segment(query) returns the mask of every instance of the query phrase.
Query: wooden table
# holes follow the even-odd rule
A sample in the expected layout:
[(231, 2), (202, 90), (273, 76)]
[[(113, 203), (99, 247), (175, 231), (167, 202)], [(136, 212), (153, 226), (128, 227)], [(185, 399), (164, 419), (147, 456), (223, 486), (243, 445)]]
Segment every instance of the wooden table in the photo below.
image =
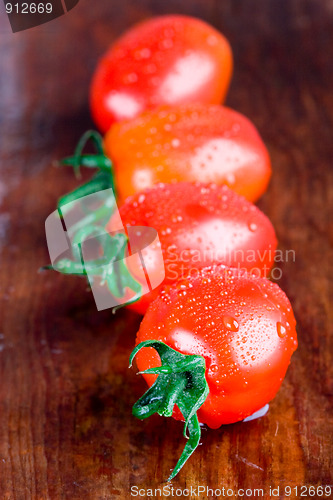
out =
[[(295, 261), (282, 262), (281, 286), (291, 299), (298, 323), (299, 346), (281, 389), (265, 418), (246, 424), (241, 423), (203, 432), (202, 444), (172, 484), (174, 488), (206, 486), (228, 490), (263, 488), (262, 498), (286, 498), (284, 487), (307, 486), (332, 484), (332, 407), (333, 385), (332, 335), (328, 327), (332, 324), (333, 80), (333, 6), (331, 0), (168, 0), (100, 0), (93, 3), (83, 0), (71, 13), (47, 25), (12, 35), (3, 16), (0, 29), (0, 77), (1, 213), (0, 217), (1, 259), (0, 394), (0, 499), (128, 499), (132, 485), (147, 489), (161, 487), (183, 446), (181, 423), (155, 416), (142, 423), (131, 416), (131, 406), (144, 390), (145, 382), (126, 366), (141, 317), (124, 310), (98, 312), (84, 280), (65, 277), (57, 273), (37, 273), (39, 267), (49, 262), (44, 231), (44, 220), (54, 209), (59, 196), (77, 184), (71, 172), (54, 168), (51, 162), (71, 152), (81, 133), (91, 126), (87, 102), (88, 86), (98, 56), (128, 26), (153, 14), (176, 12), (202, 17), (223, 31), (232, 43), (235, 59), (235, 72), (227, 103), (247, 116), (257, 125), (271, 153), (274, 173), (269, 189), (258, 205), (275, 224), (281, 250), (294, 249)], [(275, 497), (269, 495), (270, 487), (281, 488)], [(212, 493), (202, 493), (200, 499), (213, 498)], [(289, 498), (298, 498), (294, 490)]]

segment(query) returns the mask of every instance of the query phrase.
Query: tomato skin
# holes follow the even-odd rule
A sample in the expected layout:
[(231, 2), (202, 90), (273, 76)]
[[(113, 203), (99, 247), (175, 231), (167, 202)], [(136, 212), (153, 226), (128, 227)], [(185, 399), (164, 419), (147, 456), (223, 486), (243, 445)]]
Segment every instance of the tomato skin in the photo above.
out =
[(229, 108), (217, 105), (189, 104), (172, 108), (161, 108), (151, 112), (147, 112), (132, 120), (114, 125), (105, 136), (104, 145), (106, 153), (114, 161), (117, 190), (121, 200), (158, 182), (190, 181), (211, 182), (218, 184), (225, 184), (251, 201), (256, 201), (266, 190), (271, 174), (271, 164), (267, 149), (254, 125), (243, 115)]
[[(198, 277), (167, 287), (149, 307), (138, 332), (136, 343), (152, 339), (162, 341), (183, 354), (202, 355), (206, 362), (206, 378), (210, 391), (206, 400), (198, 412), (199, 421), (212, 428), (242, 420), (252, 414), (273, 399), (283, 380), (292, 354), (297, 348), (296, 322), (289, 301), (283, 291), (275, 284), (264, 278), (257, 278), (246, 273), (222, 266), (214, 266), (203, 270)], [(153, 348), (143, 348), (136, 356), (137, 367), (141, 371), (160, 365), (160, 358)], [(143, 375), (149, 386), (155, 381), (157, 375)], [(180, 410), (174, 412), (174, 418), (181, 418)]]
[[(154, 228), (158, 233), (165, 266), (165, 277), (164, 284), (169, 284), (181, 279), (197, 274), (198, 270), (213, 264), (222, 264), (245, 269), (264, 276), (268, 274), (273, 265), (277, 242), (274, 229), (268, 218), (255, 206), (225, 186), (217, 186), (213, 184), (189, 183), (182, 182), (171, 184), (159, 184), (130, 198), (119, 210), (120, 216), (124, 226), (146, 226)], [(149, 276), (158, 275), (160, 265), (155, 253), (159, 248), (152, 247), (146, 255), (145, 264)], [(131, 307), (140, 313), (144, 313), (148, 305), (157, 295), (162, 286), (144, 296)], [(107, 228), (111, 231), (113, 219), (111, 219)]]
[(160, 105), (176, 105), (189, 102), (220, 103), (224, 98), (228, 88), (232, 71), (232, 55), (230, 45), (224, 36), (207, 23), (199, 19), (178, 15), (168, 15), (150, 19), (131, 28), (113, 44), (99, 62), (95, 71), (91, 87), (90, 98), (92, 115), (101, 131), (106, 132), (114, 122), (135, 117), (146, 109), (152, 109)]

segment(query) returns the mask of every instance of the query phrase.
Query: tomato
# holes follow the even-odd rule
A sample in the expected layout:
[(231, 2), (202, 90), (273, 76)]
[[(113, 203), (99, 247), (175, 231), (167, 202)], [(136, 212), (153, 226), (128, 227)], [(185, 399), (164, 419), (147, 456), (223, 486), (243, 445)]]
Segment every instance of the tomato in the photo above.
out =
[[(146, 226), (154, 228), (158, 233), (164, 260), (165, 272), (164, 285), (198, 274), (198, 270), (209, 265), (219, 263), (248, 270), (259, 275), (267, 275), (273, 265), (277, 241), (273, 227), (268, 218), (254, 205), (232, 191), (225, 185), (219, 186), (212, 184), (190, 183), (181, 182), (172, 184), (159, 184), (130, 198), (119, 210), (123, 226)], [(160, 250), (157, 245), (149, 248), (145, 257), (145, 265), (148, 276), (155, 277), (160, 273), (160, 262), (156, 255)], [(163, 285), (144, 296), (130, 307), (143, 314), (148, 305)], [(107, 228), (112, 233), (114, 220), (112, 217)], [(138, 270), (141, 265), (138, 257)]]
[(92, 82), (90, 96), (91, 108), (94, 119), (101, 131), (106, 132), (113, 122), (135, 117), (146, 109), (151, 109), (163, 104), (174, 105), (190, 102), (219, 103), (224, 99), (232, 73), (232, 54), (229, 44), (223, 35), (202, 20), (180, 15), (168, 15), (151, 19), (133, 27), (115, 42), (98, 63)]
[[(288, 299), (283, 291), (275, 284), (265, 278), (256, 277), (246, 272), (222, 266), (215, 266), (205, 269), (195, 278), (184, 280), (168, 287), (150, 306), (141, 324), (137, 337), (137, 344), (143, 341), (153, 339), (162, 341), (183, 354), (198, 354), (206, 359), (206, 379), (211, 392), (198, 412), (199, 421), (212, 428), (242, 420), (257, 411), (274, 398), (283, 380), (292, 354), (297, 347), (296, 322)], [(143, 349), (136, 356), (139, 371), (161, 365), (158, 354), (152, 349)], [(156, 375), (143, 375), (150, 386), (156, 380)]]
[[(171, 477), (175, 475), (199, 443), (200, 435), (199, 421), (215, 429), (222, 425), (240, 421), (253, 414), (274, 398), (284, 378), (291, 356), (297, 347), (296, 322), (288, 299), (279, 287), (265, 278), (256, 277), (246, 272), (221, 266), (212, 266), (201, 271), (197, 277), (179, 282), (166, 288), (149, 307), (141, 324), (136, 340), (137, 346), (131, 357), (131, 362), (135, 354), (138, 368), (150, 386), (155, 385), (134, 405), (133, 412), (141, 419), (155, 412), (178, 419), (186, 419), (192, 443), (187, 446)], [(175, 351), (165, 353), (166, 345)]]
[(256, 201), (266, 190), (271, 174), (271, 166), (268, 152), (254, 125), (244, 116), (229, 108), (216, 105), (190, 104), (173, 108), (163, 108), (145, 113), (133, 120), (114, 125), (107, 134), (104, 141), (105, 152), (114, 162), (116, 183), (118, 195), (121, 200), (158, 182), (188, 181), (211, 182), (218, 184), (225, 184), (251, 201)]

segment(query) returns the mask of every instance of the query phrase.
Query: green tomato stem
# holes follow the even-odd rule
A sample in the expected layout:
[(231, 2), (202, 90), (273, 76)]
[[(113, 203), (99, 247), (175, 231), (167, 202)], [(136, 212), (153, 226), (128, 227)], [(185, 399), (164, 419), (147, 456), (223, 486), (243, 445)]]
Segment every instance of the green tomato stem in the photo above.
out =
[[(97, 168), (98, 170), (97, 174), (89, 181), (63, 197), (59, 201), (59, 206), (64, 205), (81, 197), (98, 192), (104, 189), (111, 188), (115, 191), (113, 163), (104, 153), (102, 136), (96, 131), (92, 130), (88, 130), (81, 137), (75, 149), (73, 156), (67, 157), (60, 161), (57, 165), (72, 166), (77, 177), (80, 177), (80, 167), (83, 166), (89, 168)], [(83, 154), (83, 151), (89, 141), (92, 142), (96, 150), (96, 154)]]
[[(64, 274), (69, 274), (89, 276), (90, 283), (98, 275), (101, 279), (101, 284), (106, 283), (112, 295), (118, 298), (124, 296), (127, 287), (136, 293), (130, 302), (136, 302), (141, 296), (142, 287), (131, 275), (124, 262), (128, 240), (126, 235), (122, 233), (111, 235), (105, 230), (105, 226), (111, 217), (115, 207), (114, 197), (110, 197), (106, 190), (111, 188), (115, 194), (114, 178), (112, 161), (104, 154), (102, 136), (94, 130), (88, 130), (80, 139), (75, 149), (74, 155), (61, 160), (57, 165), (72, 166), (76, 175), (79, 176), (81, 166), (98, 169), (94, 176), (87, 182), (81, 185), (69, 193), (61, 197), (58, 202), (59, 215), (63, 218), (76, 206), (73, 202), (79, 201), (87, 196), (93, 194), (101, 201), (101, 206), (90, 213), (83, 200), (81, 204), (82, 213), (86, 215), (68, 229), (68, 235), (71, 239), (73, 259), (65, 257), (61, 258), (52, 266), (46, 266), (42, 269), (48, 269), (52, 268)], [(83, 242), (94, 236), (99, 240), (104, 253), (100, 258), (88, 261), (83, 258), (82, 249)], [(83, 154), (84, 149), (90, 140), (94, 146), (97, 154)], [(122, 306), (116, 306), (115, 310)]]
[(79, 161), (79, 165), (88, 168), (98, 168), (103, 171), (110, 172), (112, 165), (111, 160), (103, 154), (85, 154), (78, 157), (74, 156), (65, 157), (57, 163), (60, 166), (73, 166)]
[(58, 207), (64, 216), (70, 209), (70, 203), (84, 197), (110, 188), (114, 189), (112, 176), (108, 172), (99, 171), (87, 182), (81, 185), (76, 188), (71, 192), (64, 195), (59, 199), (58, 203)]
[(171, 348), (161, 341), (153, 340), (148, 340), (137, 345), (130, 355), (130, 367), (136, 354), (144, 347), (152, 347), (158, 352), (162, 366), (148, 369), (139, 373), (148, 374), (157, 374), (158, 376), (155, 382), (133, 406), (133, 415), (141, 419), (145, 419), (155, 413), (167, 417), (171, 417), (176, 404), (185, 419), (184, 434), (185, 438), (188, 428), (188, 441), (176, 465), (168, 479), (168, 482), (175, 477), (198, 446), (201, 435), (201, 431), (196, 411), (202, 406), (208, 395), (209, 389), (205, 376), (205, 359), (199, 355), (184, 355)]
[[(70, 165), (72, 166), (77, 177), (81, 176), (80, 175), (80, 166), (86, 166), (89, 168), (93, 168), (95, 167), (110, 171), (111, 173), (112, 164), (109, 158), (105, 156), (103, 146), (103, 139), (101, 135), (96, 131), (92, 130), (88, 130), (83, 134), (79, 140), (72, 157), (68, 157), (58, 163), (61, 165)], [(82, 155), (83, 151), (89, 141), (93, 143), (97, 153), (97, 155)], [(95, 157), (95, 160), (92, 159)]]

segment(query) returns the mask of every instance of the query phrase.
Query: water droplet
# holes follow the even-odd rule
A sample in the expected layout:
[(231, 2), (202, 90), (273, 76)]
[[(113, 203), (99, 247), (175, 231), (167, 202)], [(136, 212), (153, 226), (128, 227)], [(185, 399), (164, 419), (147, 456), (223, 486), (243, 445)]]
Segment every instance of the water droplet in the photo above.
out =
[(217, 45), (218, 41), (217, 37), (214, 35), (209, 35), (207, 38), (207, 42), (210, 46), (214, 46)]
[(166, 236), (164, 235), (171, 234), (172, 231), (171, 228), (163, 226), (162, 228), (161, 226), (161, 235)]
[(173, 47), (173, 40), (169, 38), (167, 38), (163, 40), (160, 45), (163, 50), (163, 48), (167, 49)]
[(138, 79), (138, 78), (137, 74), (133, 72), (134, 73), (130, 73), (124, 76), (124, 82), (127, 83), (135, 83)]
[(281, 338), (285, 337), (287, 331), (285, 327), (281, 322), (277, 322), (277, 326), (276, 324), (278, 336)]
[(252, 222), (253, 223), (249, 223), (249, 226), (248, 226), (250, 230), (250, 231), (255, 232), (257, 229), (257, 224), (256, 224)]
[(239, 325), (237, 321), (233, 318), (229, 316), (224, 316), (223, 319), (224, 326), (229, 330), (235, 332), (237, 332), (239, 328)]
[(182, 291), (189, 287), (189, 281), (185, 279), (178, 281), (177, 285), (176, 283), (176, 288), (178, 291)]
[(135, 52), (134, 57), (135, 59), (139, 60), (143, 59), (147, 59), (151, 56), (151, 52), (149, 48), (143, 48)]

